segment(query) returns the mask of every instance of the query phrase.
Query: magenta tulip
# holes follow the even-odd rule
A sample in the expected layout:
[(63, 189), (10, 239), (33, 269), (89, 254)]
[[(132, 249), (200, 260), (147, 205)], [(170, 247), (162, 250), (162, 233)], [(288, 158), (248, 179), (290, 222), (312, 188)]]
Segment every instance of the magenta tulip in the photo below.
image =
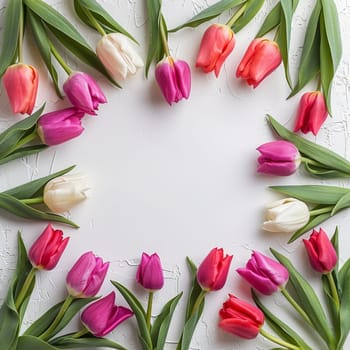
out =
[(68, 243), (69, 239), (68, 237), (63, 239), (63, 232), (60, 230), (55, 230), (49, 223), (46, 228), (33, 244), (30, 249), (28, 253), (28, 257), (31, 263), (35, 268), (39, 269), (52, 270), (56, 266)]
[(287, 269), (282, 265), (276, 261), (258, 252), (254, 251), (251, 257), (247, 263), (245, 268), (240, 268), (236, 271), (249, 283), (257, 290), (261, 293), (265, 295), (271, 295), (286, 284), (289, 278), (289, 274)]
[(144, 252), (142, 255), (141, 261), (138, 267), (136, 277), (137, 282), (141, 284), (145, 289), (152, 290), (158, 290), (162, 288), (164, 284), (164, 278), (161, 264), (159, 256), (155, 253), (150, 256)]
[(68, 274), (66, 280), (67, 287), (69, 294), (75, 297), (82, 298), (91, 297), (96, 295), (100, 289), (106, 275), (110, 263), (103, 263), (103, 260), (101, 258), (97, 257), (91, 252), (86, 252), (81, 256), (71, 269)]

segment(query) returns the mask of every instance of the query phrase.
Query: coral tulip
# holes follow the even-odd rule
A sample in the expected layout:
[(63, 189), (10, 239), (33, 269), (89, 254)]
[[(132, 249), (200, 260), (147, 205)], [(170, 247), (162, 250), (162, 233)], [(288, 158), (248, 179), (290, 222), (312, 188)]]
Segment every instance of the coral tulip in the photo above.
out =
[(237, 69), (235, 77), (245, 79), (249, 85), (251, 85), (255, 88), (260, 84), (262, 80), (276, 69), (280, 65), (282, 58), (278, 44), (276, 42), (263, 38), (259, 38), (252, 41), (243, 57)]
[(235, 36), (232, 30), (229, 26), (220, 24), (213, 24), (208, 27), (203, 36), (200, 44), (200, 48), (197, 57), (196, 63), (196, 67), (199, 67), (206, 73), (214, 71), (217, 78), (221, 68), (224, 62), (228, 56), (234, 48), (236, 41)]
[(164, 284), (164, 278), (161, 264), (159, 256), (155, 253), (150, 256), (144, 252), (142, 255), (141, 261), (138, 267), (136, 277), (137, 282), (141, 284), (145, 289), (152, 290), (158, 290), (162, 288)]
[(13, 112), (14, 113), (31, 114), (33, 110), (37, 94), (38, 86), (38, 82), (39, 78), (38, 73), (35, 67), (21, 63), (17, 63), (9, 66), (3, 76), (3, 83), (9, 99)]

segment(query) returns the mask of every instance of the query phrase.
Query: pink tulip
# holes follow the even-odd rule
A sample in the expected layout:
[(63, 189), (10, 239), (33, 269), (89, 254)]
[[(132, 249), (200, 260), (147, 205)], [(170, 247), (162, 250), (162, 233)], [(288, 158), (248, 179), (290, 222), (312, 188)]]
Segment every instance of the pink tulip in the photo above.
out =
[(191, 88), (191, 74), (189, 65), (185, 61), (181, 60), (175, 60), (171, 57), (167, 57), (157, 64), (155, 71), (155, 77), (164, 97), (170, 106), (174, 102), (178, 102), (184, 98), (186, 99), (189, 97)]
[(308, 254), (311, 266), (317, 271), (323, 274), (328, 273), (332, 271), (336, 265), (338, 259), (336, 251), (333, 245), (329, 239), (326, 233), (320, 227), (319, 233), (314, 229), (309, 239), (309, 240), (304, 239), (303, 241)]
[(84, 325), (94, 336), (99, 337), (103, 337), (112, 331), (121, 323), (133, 315), (132, 311), (124, 307), (115, 305), (115, 294), (116, 293), (112, 292), (104, 297), (89, 305), (83, 312), (81, 316), (81, 320)]
[(220, 24), (213, 24), (208, 27), (203, 36), (200, 44), (200, 48), (197, 57), (196, 63), (196, 67), (200, 67), (206, 74), (214, 70), (217, 78), (221, 68), (224, 62), (228, 56), (234, 48), (236, 41), (235, 36), (232, 30), (229, 26)]
[(103, 263), (103, 260), (101, 258), (97, 257), (91, 252), (87, 252), (81, 256), (71, 269), (68, 274), (66, 279), (67, 287), (69, 294), (75, 297), (82, 298), (91, 297), (96, 295), (100, 289), (106, 275), (110, 263)]
[(278, 44), (276, 42), (263, 38), (259, 38), (252, 41), (247, 50), (237, 69), (236, 73), (236, 77), (244, 79), (247, 83), (255, 88), (271, 73), (280, 65), (282, 58)]
[(38, 86), (38, 80), (39, 78), (38, 73), (35, 67), (21, 63), (17, 63), (9, 66), (3, 76), (3, 83), (9, 99), (13, 112), (14, 113), (31, 114), (33, 110), (37, 94)]
[(161, 264), (159, 256), (155, 253), (150, 256), (144, 252), (142, 255), (141, 261), (138, 267), (136, 278), (137, 282), (141, 284), (145, 289), (152, 290), (158, 290), (162, 288), (164, 284), (164, 278)]
[(33, 244), (30, 249), (28, 255), (30, 261), (35, 268), (39, 269), (52, 270), (56, 266), (68, 243), (69, 239), (68, 237), (63, 240), (63, 232), (60, 230), (55, 230), (49, 223), (46, 228)]
[(84, 129), (81, 124), (81, 120), (84, 116), (84, 112), (76, 108), (72, 107), (73, 108), (69, 108), (48, 113), (41, 116), (38, 122), (38, 134), (41, 139), (43, 143), (50, 146), (60, 144), (78, 136), (82, 133)]
[(263, 144), (257, 148), (261, 155), (259, 156), (258, 161), (259, 165), (257, 171), (261, 173), (280, 176), (287, 176), (292, 174), (296, 171), (299, 166), (301, 161), (301, 157), (299, 151), (293, 143), (286, 141), (280, 140)]
[(286, 284), (289, 278), (289, 274), (287, 269), (282, 265), (278, 262), (258, 252), (254, 251), (251, 258), (247, 263), (245, 268), (240, 268), (236, 271), (249, 283), (257, 290), (261, 293), (265, 295), (271, 295)]
[(303, 95), (300, 101), (297, 113), (296, 122), (294, 129), (295, 132), (300, 130), (304, 133), (312, 132), (316, 136), (327, 117), (327, 109), (324, 97), (321, 91), (315, 91), (313, 92), (308, 92)]
[(218, 290), (222, 288), (226, 282), (227, 277), (229, 269), (233, 256), (226, 255), (224, 258), (224, 252), (222, 248), (213, 248), (210, 252), (200, 265), (197, 272), (197, 278), (198, 282), (204, 290), (209, 291), (214, 291)]

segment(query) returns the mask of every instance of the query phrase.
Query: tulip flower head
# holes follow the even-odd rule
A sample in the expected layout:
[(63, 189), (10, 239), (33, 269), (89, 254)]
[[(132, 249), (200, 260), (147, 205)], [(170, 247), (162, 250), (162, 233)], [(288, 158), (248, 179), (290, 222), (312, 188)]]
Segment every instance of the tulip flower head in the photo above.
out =
[(315, 91), (313, 92), (308, 92), (303, 95), (300, 101), (297, 113), (296, 122), (294, 129), (294, 131), (302, 131), (303, 133), (307, 133), (311, 131), (316, 136), (322, 125), (326, 119), (328, 114), (325, 100), (323, 95), (321, 91)]
[(208, 291), (214, 291), (218, 290), (222, 288), (226, 282), (227, 277), (229, 269), (233, 256), (228, 255), (224, 256), (224, 252), (222, 248), (213, 248), (210, 252), (200, 265), (197, 272), (197, 280), (203, 290)]
[(286, 284), (289, 278), (289, 272), (283, 265), (276, 261), (258, 252), (254, 251), (251, 257), (247, 263), (245, 268), (240, 268), (236, 271), (254, 288), (264, 295), (271, 295)]
[(96, 337), (103, 337), (112, 331), (120, 324), (133, 315), (133, 312), (127, 308), (120, 306), (115, 306), (115, 294), (116, 293), (112, 292), (104, 297), (89, 305), (83, 312), (81, 316), (81, 320), (83, 324), (89, 331), (92, 334)]
[(206, 73), (214, 71), (217, 78), (222, 66), (227, 57), (231, 53), (234, 48), (236, 41), (235, 35), (230, 27), (226, 25), (218, 24), (213, 24), (208, 27), (203, 36), (200, 44), (200, 48), (198, 53), (196, 62), (196, 66), (202, 69)]
[(81, 120), (84, 116), (84, 112), (78, 109), (73, 107), (44, 114), (40, 118), (38, 122), (38, 127), (37, 132), (40, 138), (44, 144), (51, 146), (60, 144), (65, 142), (78, 136), (83, 132), (84, 128), (82, 127)]
[(106, 275), (109, 266), (108, 262), (104, 263), (102, 259), (96, 256), (91, 252), (86, 252), (80, 257), (71, 269), (66, 277), (66, 281), (67, 287), (69, 294), (75, 297), (79, 298), (83, 298), (92, 297), (96, 295), (100, 289)]
[(246, 302), (239, 299), (233, 295), (229, 294), (229, 299), (224, 303), (222, 308), (219, 312), (221, 320), (219, 323), (219, 327), (223, 329), (224, 331), (245, 339), (252, 339), (256, 337), (259, 333), (260, 329), (264, 323), (264, 315), (261, 310), (254, 306)]
[(251, 42), (238, 67), (236, 73), (236, 77), (244, 79), (247, 83), (255, 88), (270, 74), (279, 66), (282, 61), (282, 58), (278, 44), (276, 42), (262, 38), (257, 38)]
[(36, 99), (38, 87), (38, 82), (39, 78), (38, 73), (35, 67), (21, 63), (17, 63), (9, 66), (3, 76), (3, 83), (9, 99), (13, 112), (14, 113), (27, 114), (31, 114), (33, 110)]
[(142, 255), (141, 261), (138, 267), (136, 277), (137, 282), (141, 284), (145, 289), (152, 290), (158, 290), (162, 288), (164, 284), (164, 278), (161, 264), (159, 256), (155, 253), (151, 255), (144, 253)]
[(259, 156), (258, 161), (259, 165), (257, 171), (261, 173), (280, 176), (287, 176), (293, 174), (298, 168), (301, 162), (301, 157), (299, 151), (293, 143), (284, 140), (275, 141), (266, 143), (262, 145), (257, 148), (261, 155)]
[(134, 75), (137, 71), (140, 68), (144, 65), (143, 61), (134, 48), (131, 40), (123, 34), (119, 33), (111, 33), (103, 36), (99, 41), (96, 48), (96, 52), (99, 59), (113, 78), (117, 80), (125, 80), (130, 74)]
[(308, 223), (310, 216), (309, 210), (306, 204), (303, 202), (294, 198), (287, 198), (272, 202), (267, 208), (265, 214), (265, 220), (262, 226), (263, 230), (271, 232), (290, 233), (294, 232), (306, 225)]
[(320, 227), (319, 233), (314, 229), (309, 239), (309, 240), (304, 239), (303, 241), (308, 255), (311, 266), (317, 271), (323, 274), (329, 273), (333, 270), (337, 263), (338, 259), (336, 251), (333, 245), (329, 239), (326, 233)]
[(106, 103), (107, 100), (101, 89), (95, 80), (89, 75), (85, 73), (81, 72), (76, 72), (71, 74), (64, 84), (63, 89), (72, 105), (81, 110), (91, 115), (95, 115), (100, 103)]
[(52, 270), (56, 266), (68, 243), (69, 238), (63, 238), (63, 232), (60, 230), (55, 230), (49, 223), (46, 228), (33, 244), (30, 249), (28, 253), (28, 257), (31, 263), (35, 268), (39, 269)]
[(155, 74), (156, 80), (161, 90), (164, 97), (170, 106), (174, 102), (178, 102), (184, 98), (186, 99), (189, 97), (191, 88), (191, 74), (189, 65), (185, 61), (181, 60), (175, 60), (169, 56), (163, 60), (158, 63), (155, 70)]

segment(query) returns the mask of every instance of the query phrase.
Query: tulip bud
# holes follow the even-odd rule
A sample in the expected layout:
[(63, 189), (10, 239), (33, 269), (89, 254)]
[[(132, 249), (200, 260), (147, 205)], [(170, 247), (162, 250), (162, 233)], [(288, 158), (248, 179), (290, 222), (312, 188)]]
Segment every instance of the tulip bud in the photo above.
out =
[(321, 91), (315, 91), (313, 92), (308, 92), (303, 95), (300, 101), (298, 109), (294, 131), (298, 131), (300, 130), (304, 133), (311, 132), (316, 136), (327, 117), (327, 109), (324, 97)]
[(233, 256), (226, 255), (224, 258), (224, 252), (222, 248), (213, 248), (210, 252), (200, 265), (197, 272), (197, 280), (203, 290), (208, 291), (214, 291), (218, 290), (222, 288), (226, 282), (227, 277), (229, 269)]
[(326, 233), (320, 227), (319, 233), (314, 229), (309, 239), (310, 240), (303, 239), (304, 244), (310, 261), (311, 266), (317, 271), (323, 274), (329, 273), (333, 270), (337, 263), (338, 257), (335, 249), (333, 245), (329, 239)]
[(203, 36), (200, 44), (200, 48), (197, 57), (196, 63), (196, 67), (199, 67), (206, 73), (214, 71), (217, 78), (221, 68), (224, 62), (228, 56), (234, 48), (236, 41), (235, 36), (232, 30), (229, 26), (220, 24), (213, 24), (208, 27)]
[(145, 289), (152, 290), (158, 290), (162, 288), (164, 284), (164, 278), (160, 260), (159, 256), (155, 253), (150, 256), (144, 252), (142, 255), (141, 261), (138, 267), (136, 278), (137, 282), (141, 284)]
[(57, 213), (68, 211), (77, 204), (82, 201), (87, 197), (85, 193), (88, 189), (85, 176), (78, 174), (69, 174), (67, 175), (60, 176), (51, 180), (45, 185), (43, 193), (43, 201), (52, 212)]
[(85, 73), (81, 72), (76, 72), (71, 74), (64, 84), (63, 89), (72, 105), (88, 114), (92, 115), (96, 115), (96, 111), (100, 103), (105, 103), (107, 102), (106, 98), (101, 89), (95, 80), (89, 75)]
[(278, 44), (276, 42), (262, 38), (257, 38), (251, 42), (238, 67), (236, 73), (236, 77), (239, 78), (245, 79), (247, 83), (255, 88), (270, 74), (279, 66), (282, 61), (282, 58)]
[(14, 113), (31, 114), (33, 110), (37, 94), (38, 86), (38, 73), (35, 67), (21, 63), (17, 63), (9, 66), (3, 76), (3, 83), (9, 99), (13, 112)]
[(292, 174), (296, 171), (299, 166), (301, 162), (301, 157), (299, 151), (293, 143), (283, 140), (279, 140), (263, 144), (257, 148), (261, 155), (259, 156), (258, 161), (259, 165), (257, 171), (261, 173), (280, 176), (287, 176)]
[(66, 280), (67, 287), (69, 294), (75, 297), (79, 298), (83, 298), (92, 297), (96, 295), (100, 289), (106, 275), (110, 263), (103, 263), (103, 260), (101, 258), (97, 257), (91, 252), (86, 252), (80, 257), (71, 269), (68, 274)]
[(135, 74), (137, 70), (144, 66), (143, 61), (134, 48), (131, 40), (123, 34), (119, 33), (111, 33), (103, 36), (99, 41), (97, 45), (96, 52), (99, 59), (113, 78), (117, 80), (125, 80), (129, 74)]
[(271, 295), (286, 284), (289, 278), (289, 272), (283, 265), (276, 261), (258, 252), (254, 251), (251, 258), (247, 263), (245, 268), (240, 268), (236, 271), (249, 283), (257, 290), (261, 293), (265, 295)]
[(92, 334), (96, 337), (103, 337), (112, 331), (121, 323), (133, 315), (132, 311), (124, 307), (115, 305), (115, 294), (116, 293), (112, 292), (104, 297), (89, 305), (83, 312), (81, 316), (81, 320), (83, 324), (88, 330)]
[(35, 268), (39, 269), (52, 270), (56, 266), (68, 243), (69, 239), (68, 237), (63, 240), (63, 232), (60, 230), (54, 230), (50, 223), (46, 228), (33, 244), (30, 249), (28, 253), (28, 257), (31, 263)]
[(304, 226), (308, 223), (310, 216), (309, 210), (306, 204), (303, 202), (294, 198), (286, 198), (271, 203), (267, 208), (265, 214), (265, 220), (261, 228), (266, 231), (273, 232), (291, 233), (296, 231)]

